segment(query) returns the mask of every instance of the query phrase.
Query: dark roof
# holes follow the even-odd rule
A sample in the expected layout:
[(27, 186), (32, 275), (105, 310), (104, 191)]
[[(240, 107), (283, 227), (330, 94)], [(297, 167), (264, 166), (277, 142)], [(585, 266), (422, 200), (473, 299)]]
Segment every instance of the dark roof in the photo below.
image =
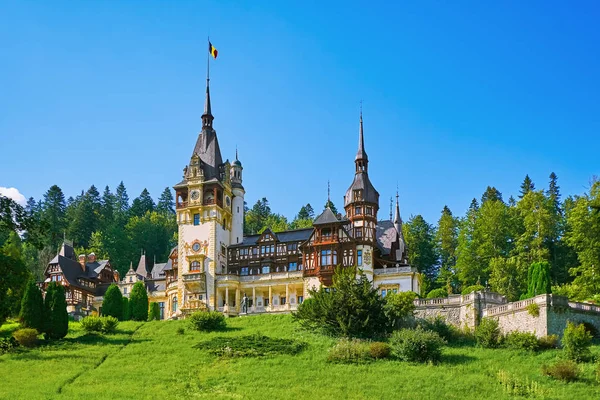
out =
[(167, 266), (171, 264), (171, 260), (169, 259), (167, 263), (155, 263), (151, 272), (151, 279), (164, 279), (165, 274), (164, 272)]
[(113, 283), (103, 283), (101, 284), (100, 284), (96, 287), (95, 296), (104, 296), (108, 288)]
[(363, 191), (363, 197), (361, 201), (376, 204), (378, 205), (379, 194), (371, 183), (367, 173), (365, 172), (357, 172), (351, 185), (347, 191), (344, 197), (344, 205), (345, 207), (354, 202), (353, 195), (353, 191), (360, 189)]
[[(302, 228), (304, 229), (299, 229), (280, 232), (275, 233), (279, 242), (304, 241), (308, 240), (310, 236), (313, 231), (313, 228)], [(244, 236), (242, 243), (238, 244), (231, 245), (228, 247), (240, 247), (252, 245), (256, 244), (259, 237), (261, 237), (261, 233), (257, 235)]]
[(84, 270), (79, 262), (69, 258), (64, 257), (59, 254), (51, 260), (48, 264), (58, 264), (62, 271), (64, 277), (70, 285), (84, 289), (88, 291), (93, 291), (93, 289), (80, 285), (79, 279), (93, 280), (95, 276), (89, 273), (94, 270), (91, 270), (86, 264), (86, 268), (84, 272)]
[(329, 207), (326, 207), (324, 211), (317, 217), (313, 223), (313, 225), (329, 224), (334, 223), (341, 222)]
[(147, 271), (147, 266), (146, 257), (144, 253), (142, 253), (137, 267), (135, 272), (139, 275), (145, 277), (147, 277), (148, 272)]
[(165, 278), (161, 278), (163, 279), (150, 279), (145, 281), (145, 282), (148, 292), (163, 291), (165, 290), (166, 286), (166, 282)]
[(205, 127), (199, 134), (195, 147), (192, 155), (197, 154), (202, 162), (202, 168), (204, 172), (204, 177), (206, 181), (215, 178), (219, 179), (219, 166), (223, 164), (223, 162), (217, 137), (215, 130), (209, 127)]
[(397, 232), (395, 227), (392, 221), (388, 220), (384, 220), (382, 221), (378, 221), (376, 228), (376, 235), (377, 245), (383, 255), (389, 255), (391, 250), (392, 243), (396, 241), (397, 236)]
[(363, 160), (368, 161), (368, 157), (366, 152), (364, 148), (364, 142), (363, 127), (362, 110), (361, 113), (360, 117), (359, 138), (359, 142), (357, 154), (355, 158), (355, 160)]

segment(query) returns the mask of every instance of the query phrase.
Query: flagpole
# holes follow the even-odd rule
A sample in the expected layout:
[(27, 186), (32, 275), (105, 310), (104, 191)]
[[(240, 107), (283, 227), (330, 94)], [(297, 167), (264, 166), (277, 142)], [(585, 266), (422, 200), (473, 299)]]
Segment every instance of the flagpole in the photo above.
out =
[[(209, 79), (210, 63), (210, 51), (209, 51), (207, 53), (207, 82), (208, 82), (210, 78)], [(210, 39), (208, 35), (209, 50), (211, 50), (210, 49)]]

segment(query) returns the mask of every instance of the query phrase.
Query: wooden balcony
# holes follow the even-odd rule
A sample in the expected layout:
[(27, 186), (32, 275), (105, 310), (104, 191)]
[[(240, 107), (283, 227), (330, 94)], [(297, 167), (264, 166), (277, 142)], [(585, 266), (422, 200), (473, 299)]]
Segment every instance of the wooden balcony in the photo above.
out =
[(178, 202), (176, 205), (176, 209), (186, 208), (188, 206), (188, 202), (186, 201), (182, 201), (184, 202)]

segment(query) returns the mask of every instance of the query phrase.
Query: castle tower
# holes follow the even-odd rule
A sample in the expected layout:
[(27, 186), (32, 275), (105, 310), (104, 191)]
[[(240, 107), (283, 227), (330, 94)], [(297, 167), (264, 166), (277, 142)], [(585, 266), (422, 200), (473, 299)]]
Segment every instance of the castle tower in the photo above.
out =
[[(179, 238), (178, 249), (178, 281), (176, 293), (170, 294), (168, 305), (171, 315), (185, 314), (200, 308), (214, 309), (216, 305), (215, 282), (216, 274), (224, 273), (226, 268), (226, 249), (234, 240), (240, 240), (243, 225), (243, 188), (241, 184), (241, 163), (232, 167), (228, 161), (223, 162), (216, 132), (213, 127), (214, 118), (212, 114), (209, 82), (207, 78), (205, 106), (202, 117), (202, 129), (198, 137), (189, 162), (184, 169), (183, 181), (174, 186), (176, 193), (176, 207)], [(239, 178), (233, 179), (239, 168)]]
[(244, 199), (245, 191), (242, 182), (242, 172), (243, 168), (241, 163), (238, 158), (238, 152), (236, 148), (236, 158), (231, 167), (231, 185), (233, 194), (232, 207), (232, 227), (230, 244), (236, 244), (241, 243), (243, 239), (244, 209)]
[(350, 222), (351, 233), (356, 241), (356, 263), (358, 267), (362, 269), (372, 281), (374, 264), (373, 253), (376, 243), (376, 236), (377, 214), (379, 207), (379, 194), (375, 189), (370, 181), (368, 174), (368, 158), (364, 144), (363, 121), (361, 110), (360, 118), (358, 150), (355, 159), (355, 173), (354, 180), (344, 196), (344, 205), (346, 216)]

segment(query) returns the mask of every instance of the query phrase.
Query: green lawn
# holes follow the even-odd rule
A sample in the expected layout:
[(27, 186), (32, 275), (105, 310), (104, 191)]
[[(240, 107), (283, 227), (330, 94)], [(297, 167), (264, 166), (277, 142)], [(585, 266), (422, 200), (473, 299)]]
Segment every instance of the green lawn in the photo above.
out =
[[(230, 399), (500, 399), (515, 398), (505, 393), (497, 378), (498, 370), (504, 370), (520, 379), (537, 382), (541, 396), (531, 398), (559, 399), (600, 399), (600, 384), (595, 382), (595, 364), (584, 364), (581, 382), (566, 384), (541, 376), (540, 365), (552, 361), (561, 354), (558, 350), (532, 354), (501, 349), (487, 350), (470, 347), (448, 347), (444, 349), (444, 361), (439, 365), (415, 365), (397, 361), (383, 360), (361, 365), (339, 365), (326, 363), (326, 351), (334, 343), (333, 339), (299, 330), (288, 315), (265, 315), (228, 319), (229, 331), (218, 333), (200, 333), (189, 330), (184, 321), (136, 323), (132, 322), (120, 323), (118, 334), (103, 336), (86, 336), (74, 322), (66, 339), (58, 343), (0, 356), (0, 399), (7, 399), (139, 399), (187, 398)], [(247, 335), (257, 332), (274, 338), (290, 338), (308, 342), (308, 347), (297, 356), (283, 355), (264, 358), (220, 359), (193, 346), (220, 335)], [(0, 327), (0, 336), (4, 336), (15, 328), (14, 324)], [(179, 327), (186, 327), (183, 335), (176, 334)], [(593, 352), (600, 355), (600, 347), (595, 346)]]

